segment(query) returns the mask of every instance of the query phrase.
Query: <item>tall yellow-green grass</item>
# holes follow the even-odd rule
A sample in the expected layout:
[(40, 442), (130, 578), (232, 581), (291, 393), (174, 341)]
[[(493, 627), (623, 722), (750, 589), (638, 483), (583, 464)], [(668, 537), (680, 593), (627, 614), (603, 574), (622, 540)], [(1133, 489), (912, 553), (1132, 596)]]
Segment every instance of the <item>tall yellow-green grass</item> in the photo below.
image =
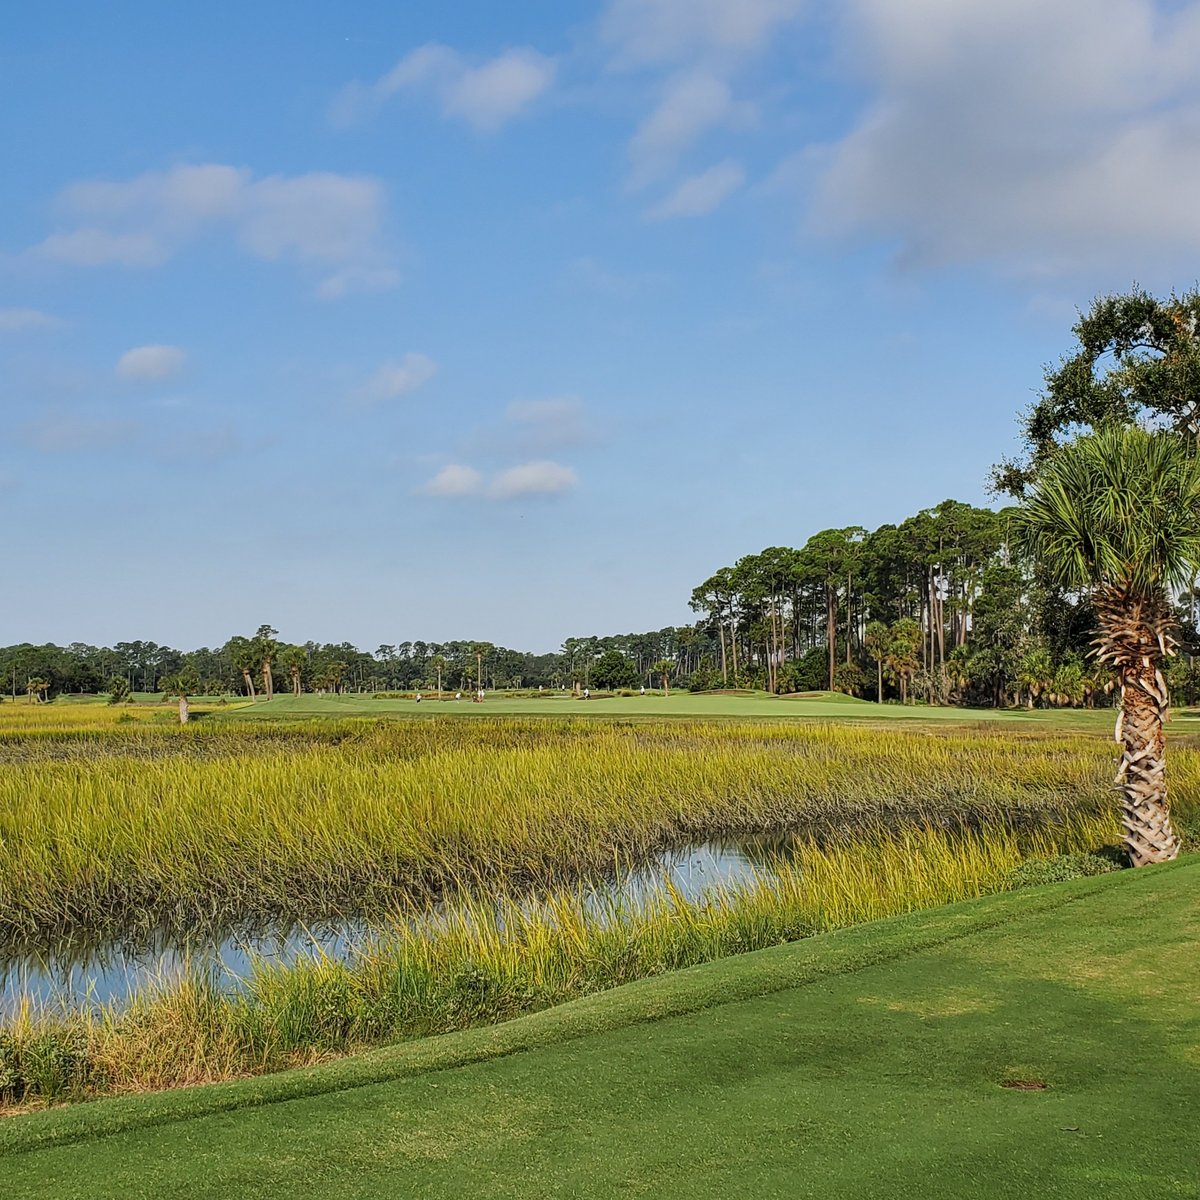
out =
[[(1010, 823), (1047, 825), (1111, 807), (1112, 748), (1099, 738), (782, 724), (666, 723), (630, 725), (565, 720), (350, 721), (249, 727), (228, 725), (106, 727), (0, 739), (0, 937), (47, 936), (85, 927), (94, 932), (127, 930), (136, 923), (180, 927), (276, 914), (309, 919), (476, 881), (511, 889), (563, 881), (643, 858), (656, 847), (722, 835), (818, 829), (836, 832), (866, 820), (962, 824), (1000, 818)], [(1171, 757), (1176, 796), (1194, 794), (1200, 758), (1186, 750)]]
[[(1009, 887), (1025, 863), (1072, 856), (1070, 870), (1106, 867), (1091, 851), (1116, 841), (1111, 745), (1099, 737), (896, 727), (502, 719), (277, 723), (249, 726), (200, 721), (183, 729), (151, 718), (122, 723), (110, 710), (68, 709), (53, 718), (31, 706), (30, 727), (0, 727), (0, 936), (12, 940), (175, 923), (183, 931), (263, 915), (326, 915), (374, 904), (393, 913), (349, 959), (257, 964), (239, 989), (200, 974), (144, 992), (127, 1007), (58, 1012), (23, 1006), (0, 1030), (0, 1099), (19, 1104), (195, 1082), (275, 1069), (386, 1042), (508, 1017), (632, 979), (862, 921)], [(672, 844), (729, 835), (790, 832), (798, 837), (793, 863), (741, 887), (689, 900), (667, 888), (644, 906), (614, 899), (597, 907), (579, 881)], [(1174, 746), (1170, 777), (1181, 825), (1194, 827), (1200, 754)]]

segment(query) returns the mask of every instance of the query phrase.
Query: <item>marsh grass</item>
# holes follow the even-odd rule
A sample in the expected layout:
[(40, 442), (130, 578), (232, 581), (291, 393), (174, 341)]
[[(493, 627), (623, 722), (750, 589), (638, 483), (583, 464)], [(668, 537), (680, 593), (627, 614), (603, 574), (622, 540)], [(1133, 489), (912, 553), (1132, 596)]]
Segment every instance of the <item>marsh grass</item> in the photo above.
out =
[[(223, 1079), (317, 1061), (365, 1047), (504, 1019), (628, 981), (906, 911), (963, 899), (1075, 870), (1118, 837), (1111, 783), (1113, 751), (1104, 739), (1011, 730), (683, 721), (620, 723), (568, 718), (230, 723), (200, 721), (184, 729), (148, 719), (122, 725), (107, 715), (91, 724), (0, 728), (0, 932), (12, 938), (112, 932), (173, 921), (185, 930), (265, 914), (305, 917), (377, 907), (393, 914), (344, 960), (319, 955), (286, 965), (260, 959), (238, 983), (204, 971), (162, 981), (123, 1006), (73, 1010), (21, 1005), (0, 1033), (0, 1099), (15, 1106)], [(648, 899), (601, 898), (581, 881), (642, 863), (654, 849), (718, 837), (796, 833), (794, 857), (747, 883), (688, 899), (666, 883)], [(1171, 751), (1172, 789), (1181, 826), (1195, 822), (1200, 755), (1189, 747)], [(1057, 863), (1047, 872), (1020, 870), (1029, 861)]]
[[(432, 896), (469, 884), (513, 891), (599, 874), (615, 862), (644, 862), (657, 848), (716, 837), (808, 830), (837, 835), (865, 821), (956, 825), (995, 822), (1050, 829), (1075, 814), (1107, 812), (1111, 805), (1112, 750), (1099, 738), (785, 723), (669, 722), (628, 725), (579, 719), (436, 720), (291, 723), (103, 726), (0, 737), (0, 938), (50, 938), (81, 928), (99, 936), (150, 927), (186, 930), (272, 916), (315, 920)], [(1200, 755), (1176, 750), (1171, 767), (1176, 797), (1194, 795)]]

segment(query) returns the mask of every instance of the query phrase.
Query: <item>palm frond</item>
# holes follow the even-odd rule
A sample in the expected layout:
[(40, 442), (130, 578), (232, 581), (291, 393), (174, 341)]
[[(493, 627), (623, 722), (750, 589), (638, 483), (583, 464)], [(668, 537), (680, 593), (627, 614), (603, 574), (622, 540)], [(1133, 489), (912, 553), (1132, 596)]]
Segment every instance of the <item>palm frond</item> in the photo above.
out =
[(1071, 589), (1114, 583), (1146, 596), (1188, 582), (1200, 563), (1200, 460), (1177, 434), (1111, 426), (1076, 440), (1061, 450), (1046, 465), (1032, 493), (1018, 514), (1018, 529), (1026, 547), (1058, 582)]

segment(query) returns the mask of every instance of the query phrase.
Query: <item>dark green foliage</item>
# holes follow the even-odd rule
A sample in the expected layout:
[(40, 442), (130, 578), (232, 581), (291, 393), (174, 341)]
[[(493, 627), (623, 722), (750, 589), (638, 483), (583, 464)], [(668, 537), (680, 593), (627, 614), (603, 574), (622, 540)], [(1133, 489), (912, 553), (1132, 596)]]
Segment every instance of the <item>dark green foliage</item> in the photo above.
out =
[(1200, 290), (1160, 299), (1136, 288), (1130, 294), (1099, 297), (1075, 325), (1076, 351), (1046, 373), (1043, 395), (1024, 417), (1025, 460), (1002, 463), (994, 475), (998, 489), (1019, 497), (1066, 438), (1081, 432), (1142, 421), (1166, 426), (1190, 440), (1200, 435)]
[(1010, 873), (1007, 880), (1008, 886), (1013, 889), (1062, 882), (1079, 878), (1104, 874), (1121, 869), (1125, 862), (1118, 848), (1114, 847), (1111, 854), (1090, 852), (1060, 855), (1051, 859), (1029, 860), (1014, 868)]
[(596, 687), (607, 689), (630, 688), (638, 684), (639, 677), (636, 665), (614, 648), (603, 652), (591, 668), (590, 677)]

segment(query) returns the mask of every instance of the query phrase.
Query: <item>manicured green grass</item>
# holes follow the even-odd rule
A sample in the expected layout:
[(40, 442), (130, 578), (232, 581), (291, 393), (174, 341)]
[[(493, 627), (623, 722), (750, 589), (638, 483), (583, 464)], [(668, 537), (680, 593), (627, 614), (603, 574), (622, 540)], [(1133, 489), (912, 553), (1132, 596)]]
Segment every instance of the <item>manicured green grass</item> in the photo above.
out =
[(700, 720), (712, 718), (902, 721), (1001, 722), (1053, 728), (1098, 729), (1111, 724), (1114, 717), (1110, 710), (999, 710), (878, 704), (833, 693), (816, 693), (793, 697), (756, 693), (747, 695), (731, 694), (650, 693), (645, 696), (599, 696), (586, 700), (549, 692), (542, 696), (489, 695), (483, 703), (472, 703), (467, 696), (456, 702), (451, 692), (441, 702), (429, 694), (419, 703), (412, 699), (374, 699), (370, 694), (278, 696), (269, 702), (244, 703), (217, 711), (212, 719), (235, 721), (348, 716), (452, 716), (475, 717), (554, 715), (620, 718), (685, 717)]
[[(849, 930), (640, 982), (508, 1024), (395, 1047), (328, 1066), (226, 1085), (92, 1104), (15, 1119), (0, 1126), (6, 1194), (15, 1197), (430, 1197), (872, 1197), (1072, 1197), (1196, 1197), (1195, 1111), (1200, 1100), (1200, 1012), (1195, 1001), (1195, 961), (1200, 948), (1200, 859), (1175, 864), (994, 897)], [(1046, 1084), (1045, 1091), (1004, 1088), (1012, 1080)]]

